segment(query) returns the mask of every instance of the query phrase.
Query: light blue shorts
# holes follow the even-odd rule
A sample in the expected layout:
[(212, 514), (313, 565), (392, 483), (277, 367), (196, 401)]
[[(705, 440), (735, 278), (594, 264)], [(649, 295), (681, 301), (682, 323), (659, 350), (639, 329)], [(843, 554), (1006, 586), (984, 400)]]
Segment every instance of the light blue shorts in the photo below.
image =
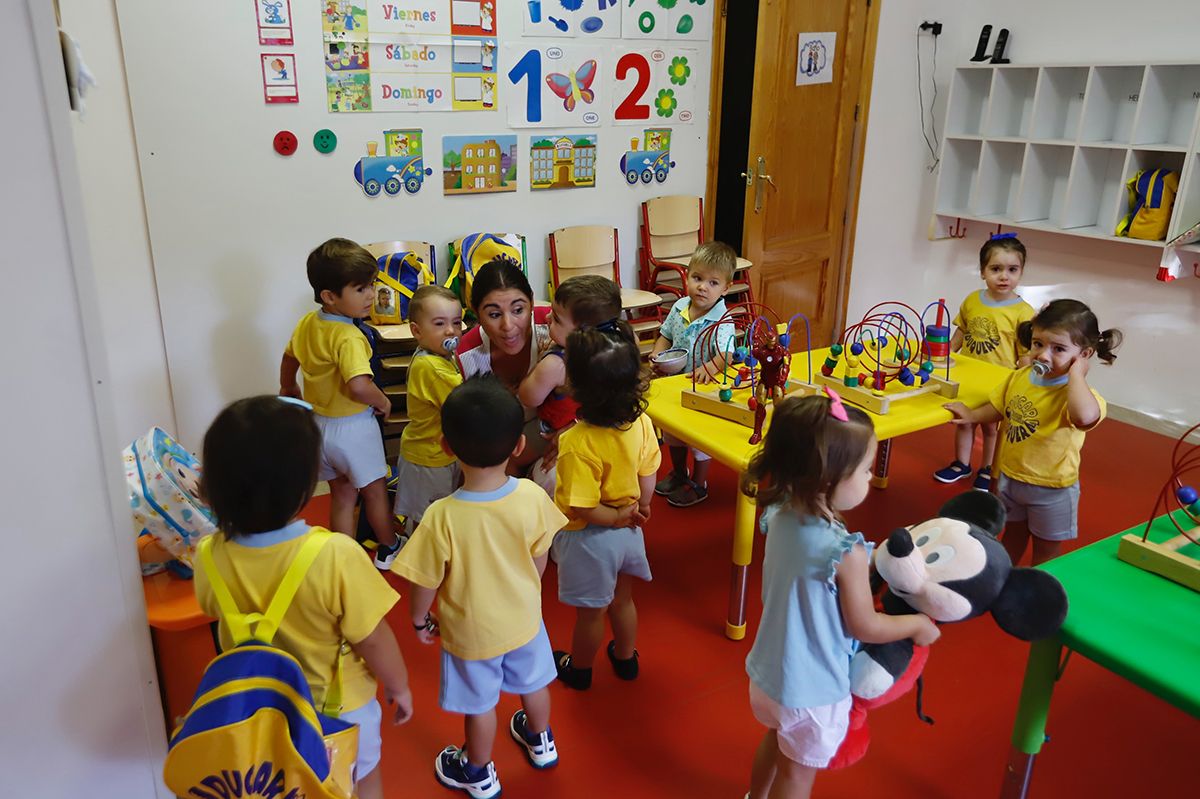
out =
[(608, 606), (613, 601), (618, 575), (623, 573), (648, 581), (653, 580), (646, 554), (642, 530), (638, 527), (617, 528), (596, 526), (588, 526), (578, 530), (563, 530), (556, 535), (550, 551), (551, 558), (558, 564), (559, 600), (565, 604), (577, 607), (600, 608)]
[(322, 434), (322, 448), (318, 480), (327, 481), (337, 477), (346, 477), (354, 487), (360, 489), (386, 476), (387, 468), (382, 436), (372, 408), (369, 407), (360, 413), (344, 417), (330, 417), (314, 414), (314, 418)]
[(358, 749), (355, 770), (355, 781), (361, 780), (377, 768), (381, 759), (381, 732), (382, 708), (377, 698), (354, 710), (341, 712), (340, 719), (358, 725)]
[(458, 460), (441, 467), (431, 467), (418, 465), (407, 462), (401, 454), (397, 464), (397, 487), (393, 512), (406, 518), (406, 528), (409, 534), (420, 520), (431, 503), (453, 493), (458, 486), (461, 470)]
[(1080, 489), (1078, 481), (1070, 486), (1059, 488), (1038, 486), (1000, 475), (999, 494), (1004, 503), (1008, 521), (1026, 521), (1031, 534), (1046, 541), (1065, 541), (1078, 538), (1078, 508)]
[(477, 716), (497, 706), (500, 691), (520, 695), (534, 693), (555, 681), (557, 674), (552, 651), (544, 623), (541, 623), (538, 632), (531, 641), (505, 654), (487, 660), (466, 660), (456, 657), (443, 649), (439, 703), (445, 711)]

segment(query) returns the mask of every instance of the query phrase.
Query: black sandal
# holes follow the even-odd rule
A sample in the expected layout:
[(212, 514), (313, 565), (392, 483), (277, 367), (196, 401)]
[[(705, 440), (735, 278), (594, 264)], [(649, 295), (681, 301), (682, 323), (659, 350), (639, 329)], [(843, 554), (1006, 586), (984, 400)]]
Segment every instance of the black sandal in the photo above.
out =
[(606, 652), (618, 679), (629, 681), (636, 679), (639, 673), (638, 654), (636, 648), (631, 658), (625, 659), (620, 659), (615, 656), (615, 639), (609, 642)]
[(571, 654), (564, 651), (556, 650), (553, 654), (556, 667), (558, 680), (562, 682), (569, 687), (580, 691), (589, 689), (592, 681), (592, 669), (578, 669), (571, 665)]

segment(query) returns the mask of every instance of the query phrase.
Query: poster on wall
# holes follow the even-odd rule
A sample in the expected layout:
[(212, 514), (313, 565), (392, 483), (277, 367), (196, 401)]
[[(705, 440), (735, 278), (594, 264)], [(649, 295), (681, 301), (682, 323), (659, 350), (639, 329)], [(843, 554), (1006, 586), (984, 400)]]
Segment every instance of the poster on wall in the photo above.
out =
[(650, 123), (691, 123), (697, 113), (694, 70), (699, 50), (669, 47), (661, 49), (627, 51), (620, 54), (615, 63), (612, 96), (612, 112), (615, 125), (633, 125)]
[(595, 187), (597, 135), (577, 133), (545, 138), (532, 137), (530, 148), (530, 186), (532, 190)]
[(472, 194), (517, 191), (517, 137), (513, 135), (500, 135), (478, 134), (462, 136), (444, 136), (442, 140), (443, 188), (444, 195)]
[(321, 5), (328, 111), (333, 112), (494, 110), (497, 106), (496, 56), (497, 50), (496, 0), (369, 0), (328, 0)]
[(681, 39), (700, 41), (711, 39), (714, 20), (713, 7), (718, 0), (624, 0), (622, 7), (622, 17), (621, 30), (623, 38), (632, 39), (676, 40)]
[(290, 0), (253, 0), (255, 4), (258, 24), (259, 45), (280, 46), (293, 46), (293, 37), (290, 4)]
[(796, 70), (796, 86), (831, 83), (833, 79), (833, 67), (836, 44), (836, 32), (823, 32), (819, 33), (800, 33), (798, 41), (798, 54)]
[(412, 195), (420, 191), (426, 177), (432, 175), (432, 169), (424, 165), (422, 129), (395, 129), (383, 131), (383, 147), (381, 153), (379, 140), (367, 141), (366, 154), (354, 165), (354, 178), (368, 197), (376, 197), (382, 192), (393, 197), (403, 192)]
[(523, 44), (506, 44), (505, 49), (506, 64), (513, 64), (506, 75), (510, 91), (508, 102), (508, 122), (511, 127), (569, 127), (583, 125), (599, 125), (603, 81), (601, 77), (601, 49), (595, 46), (577, 45), (527, 47)]
[(295, 55), (290, 53), (265, 53), (260, 55), (264, 94), (264, 100), (267, 104), (282, 103), (298, 103), (298, 89), (295, 74)]
[(619, 38), (621, 34), (621, 12), (619, 0), (515, 0), (522, 8), (524, 36), (588, 38)]
[(676, 165), (670, 156), (671, 128), (652, 128), (645, 130), (643, 136), (631, 138), (629, 148), (620, 158), (620, 168), (628, 184), (632, 186), (639, 184), (662, 183), (666, 181), (671, 171)]

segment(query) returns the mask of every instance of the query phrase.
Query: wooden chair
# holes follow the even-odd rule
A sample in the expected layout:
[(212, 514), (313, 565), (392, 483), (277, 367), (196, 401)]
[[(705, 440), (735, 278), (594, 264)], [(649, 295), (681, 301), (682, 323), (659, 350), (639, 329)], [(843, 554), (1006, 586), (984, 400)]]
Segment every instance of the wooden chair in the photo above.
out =
[(549, 236), (550, 272), (550, 296), (563, 280), (576, 275), (599, 275), (613, 280), (620, 288), (623, 311), (638, 337), (643, 354), (652, 349), (661, 321), (661, 299), (656, 293), (621, 287), (619, 260), (618, 232), (616, 228), (601, 226), (577, 226), (554, 230)]
[[(702, 198), (683, 195), (670, 195), (651, 199), (641, 204), (641, 285), (649, 291), (675, 299), (683, 296), (688, 264), (696, 247), (705, 240)], [(753, 263), (738, 256), (735, 268), (734, 278), (725, 295), (727, 299), (739, 302), (754, 302), (749, 270)]]

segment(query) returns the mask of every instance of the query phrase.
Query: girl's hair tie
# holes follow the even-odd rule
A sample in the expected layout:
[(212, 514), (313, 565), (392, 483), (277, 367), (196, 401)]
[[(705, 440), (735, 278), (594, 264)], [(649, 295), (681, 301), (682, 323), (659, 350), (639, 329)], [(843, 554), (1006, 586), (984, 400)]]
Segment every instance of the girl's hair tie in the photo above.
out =
[(617, 318), (613, 318), (595, 326), (596, 330), (603, 333), (616, 333), (619, 331)]
[(840, 395), (834, 390), (825, 385), (824, 391), (830, 401), (830, 415), (837, 420), (844, 422), (848, 422), (849, 418)]
[(1017, 238), (1017, 232), (1006, 232), (1004, 233), (1000, 233), (992, 234), (989, 239), (991, 241), (1006, 239), (1013, 239)]

